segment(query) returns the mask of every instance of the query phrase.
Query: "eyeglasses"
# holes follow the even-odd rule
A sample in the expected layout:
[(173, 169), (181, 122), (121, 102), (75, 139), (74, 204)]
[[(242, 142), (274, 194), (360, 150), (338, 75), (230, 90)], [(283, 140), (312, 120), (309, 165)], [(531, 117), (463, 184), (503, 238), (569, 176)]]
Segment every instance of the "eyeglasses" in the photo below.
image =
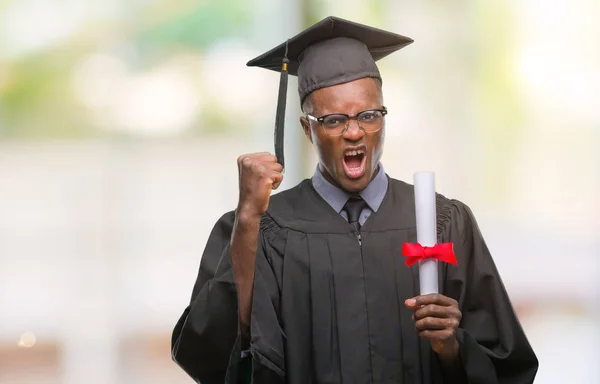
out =
[(315, 121), (321, 124), (326, 134), (330, 136), (341, 136), (349, 129), (349, 123), (351, 119), (356, 119), (360, 129), (367, 133), (373, 133), (378, 131), (382, 128), (384, 117), (388, 111), (384, 105), (381, 109), (372, 109), (363, 111), (356, 114), (342, 114), (340, 113), (324, 115), (320, 117), (316, 117), (308, 114), (306, 115), (308, 119)]

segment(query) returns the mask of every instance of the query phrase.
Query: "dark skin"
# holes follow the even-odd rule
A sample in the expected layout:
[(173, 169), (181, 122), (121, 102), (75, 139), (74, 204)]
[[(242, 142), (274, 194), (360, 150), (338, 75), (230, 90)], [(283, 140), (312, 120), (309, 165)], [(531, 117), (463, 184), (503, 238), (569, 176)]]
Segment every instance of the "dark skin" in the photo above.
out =
[[(326, 179), (334, 185), (350, 193), (358, 193), (366, 188), (377, 172), (377, 165), (382, 157), (385, 134), (385, 126), (377, 132), (367, 134), (359, 128), (356, 120), (351, 120), (348, 130), (341, 136), (328, 136), (319, 123), (311, 122), (305, 117), (301, 117), (300, 122), (307, 138), (313, 145), (319, 159), (319, 168)], [(355, 81), (317, 90), (310, 95), (309, 110), (303, 111), (317, 117), (328, 114), (337, 113), (345, 113), (352, 114), (371, 109), (377, 109), (383, 107), (383, 98), (381, 90), (376, 80), (369, 78), (363, 78)], [(366, 171), (363, 176), (357, 179), (352, 179), (346, 176), (343, 166), (344, 152), (347, 148), (356, 147), (362, 145), (366, 146)]]
[(459, 326), (462, 314), (458, 307), (457, 301), (441, 294), (431, 294), (414, 297), (405, 301), (405, 306), (414, 311), (412, 318), (415, 322), (415, 327), (420, 337), (424, 338), (429, 340), (433, 350), (437, 353), (438, 357), (443, 364), (452, 365), (459, 357), (459, 345), (456, 336), (456, 331)]
[[(248, 334), (250, 323), (255, 262), (261, 216), (267, 211), (271, 192), (279, 186), (283, 178), (282, 168), (274, 155), (267, 153), (257, 153), (239, 156), (238, 161), (240, 193), (231, 243), (231, 256), (234, 275), (237, 284), (240, 313), (240, 322), (243, 333)], [(359, 128), (356, 120), (351, 120), (349, 129), (341, 136), (334, 137), (326, 134), (320, 124), (301, 117), (300, 122), (307, 138), (313, 144), (319, 159), (319, 167), (325, 178), (333, 184), (350, 193), (358, 193), (364, 189), (376, 175), (383, 150), (385, 126), (377, 132), (368, 134)], [(456, 330), (460, 322), (461, 314), (456, 301), (442, 294), (419, 296), (409, 299), (405, 303), (408, 308), (414, 311), (415, 327), (421, 337), (430, 341), (432, 347), (444, 367), (454, 367), (459, 360), (458, 342), (456, 338)], [(305, 112), (317, 116), (333, 113), (343, 113), (354, 114), (364, 110), (381, 108), (384, 102), (381, 88), (375, 79), (366, 78), (314, 91), (310, 96)], [(366, 161), (364, 174), (358, 178), (351, 178), (346, 175), (343, 168), (344, 150), (362, 145), (365, 150)]]

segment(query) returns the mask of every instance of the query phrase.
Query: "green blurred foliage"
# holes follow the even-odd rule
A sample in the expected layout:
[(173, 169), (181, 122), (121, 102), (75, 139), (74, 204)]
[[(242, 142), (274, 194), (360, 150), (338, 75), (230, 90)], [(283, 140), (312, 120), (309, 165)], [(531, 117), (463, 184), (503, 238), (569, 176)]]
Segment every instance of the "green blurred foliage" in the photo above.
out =
[(135, 44), (144, 47), (151, 46), (193, 49), (206, 49), (217, 39), (224, 39), (232, 37), (242, 37), (247, 35), (251, 32), (252, 12), (252, 1), (236, 0), (229, 0), (225, 1), (204, 1), (187, 3), (182, 1), (179, 7), (173, 5), (173, 1), (160, 1), (144, 12), (147, 18), (141, 22), (141, 26), (134, 40)]
[(69, 90), (70, 68), (80, 53), (66, 50), (57, 51), (53, 50), (39, 53), (8, 65), (6, 85), (0, 93), (0, 136), (9, 138), (22, 137), (61, 137), (86, 136), (92, 134), (85, 124), (85, 117), (83, 111), (77, 107), (77, 102)]
[[(123, 5), (117, 18), (100, 23), (91, 21), (85, 24), (82, 29), (58, 46), (49, 46), (45, 49), (4, 63), (0, 62), (0, 138), (75, 138), (97, 136), (121, 136), (115, 131), (105, 131), (96, 126), (90, 113), (72, 93), (70, 81), (75, 67), (93, 51), (104, 51), (120, 57), (133, 72), (147, 70), (168, 60), (178, 53), (189, 52), (199, 54), (217, 40), (232, 37), (243, 39), (251, 29), (252, 15), (252, 1), (237, 0), (217, 1), (162, 0), (138, 7), (128, 3)], [(190, 133), (203, 132), (205, 126), (208, 131), (228, 130), (234, 128), (222, 114), (229, 112), (213, 107), (203, 121), (196, 122)], [(0, 15), (9, 7), (10, 1), (0, 0)]]

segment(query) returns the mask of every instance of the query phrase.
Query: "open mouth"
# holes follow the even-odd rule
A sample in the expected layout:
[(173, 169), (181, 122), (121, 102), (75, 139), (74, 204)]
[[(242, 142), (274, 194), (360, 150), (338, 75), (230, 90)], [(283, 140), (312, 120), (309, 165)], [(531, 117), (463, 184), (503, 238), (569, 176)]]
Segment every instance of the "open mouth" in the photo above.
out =
[(362, 177), (365, 171), (366, 155), (364, 147), (359, 149), (347, 150), (344, 154), (343, 164), (346, 175), (350, 178), (354, 179)]

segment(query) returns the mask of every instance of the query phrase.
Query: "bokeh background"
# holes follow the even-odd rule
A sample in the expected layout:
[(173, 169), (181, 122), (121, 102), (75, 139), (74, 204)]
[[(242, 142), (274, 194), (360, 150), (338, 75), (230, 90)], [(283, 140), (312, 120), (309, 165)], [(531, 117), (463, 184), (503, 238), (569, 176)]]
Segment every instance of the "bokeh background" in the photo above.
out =
[[(271, 151), (278, 74), (245, 66), (245, 62), (331, 14), (414, 37), (415, 43), (380, 62), (388, 113), (385, 167), (389, 175), (411, 182), (413, 171), (435, 170), (438, 191), (472, 207), (541, 364), (536, 383), (600, 383), (599, 261), (600, 125), (600, 2), (593, 0), (550, 1), (534, 0), (507, 1), (309, 0), (0, 0), (0, 384), (39, 384), (188, 383), (192, 381), (170, 360), (170, 337), (173, 326), (188, 303), (208, 233), (221, 213), (234, 208), (237, 200), (237, 155), (257, 151)], [(316, 157), (301, 135), (296, 79), (290, 79), (286, 141), (287, 167), (284, 190), (313, 173)]]

